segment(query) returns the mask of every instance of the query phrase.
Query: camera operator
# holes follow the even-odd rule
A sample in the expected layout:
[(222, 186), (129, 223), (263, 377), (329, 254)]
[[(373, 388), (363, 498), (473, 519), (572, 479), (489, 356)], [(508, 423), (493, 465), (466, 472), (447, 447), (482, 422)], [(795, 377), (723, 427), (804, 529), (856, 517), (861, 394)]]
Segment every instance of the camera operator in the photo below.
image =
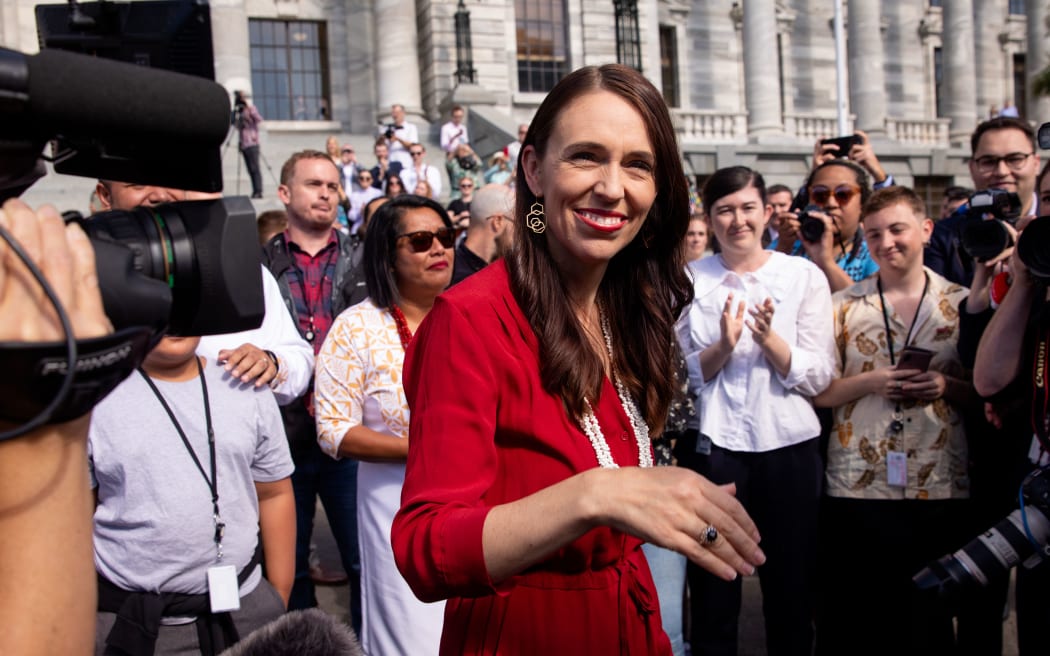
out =
[(861, 207), (872, 192), (869, 174), (858, 164), (845, 158), (829, 158), (815, 168), (803, 188), (808, 199), (805, 211), (784, 213), (778, 216), (780, 233), (773, 247), (781, 252), (808, 257), (823, 271), (833, 292), (844, 289), (874, 273), (878, 268), (869, 251), (860, 228)]
[[(1021, 228), (1026, 217), (1039, 215), (1039, 205), (1035, 189), (1041, 159), (1036, 152), (1035, 133), (1028, 123), (1017, 118), (999, 117), (980, 123), (971, 136), (971, 156), (969, 168), (976, 191), (999, 189), (1017, 194), (1021, 203)], [(970, 287), (976, 296), (980, 290), (974, 282), (975, 268), (973, 258), (963, 250), (960, 242), (962, 229), (968, 220), (967, 205), (962, 205), (949, 217), (937, 222), (925, 254), (927, 266), (952, 281)]]
[(392, 161), (399, 162), (404, 169), (412, 166), (412, 159), (409, 153), (410, 146), (420, 141), (416, 125), (405, 120), (405, 110), (403, 104), (393, 104), (391, 108), (391, 123), (380, 125), (378, 134), (385, 139), (389, 150), (389, 156)]
[[(5, 618), (0, 637), (0, 653), (26, 655), (91, 654), (95, 622), (96, 585), (92, 551), (92, 505), (88, 478), (86, 447), (89, 414), (69, 422), (47, 425), (16, 439), (0, 442), (0, 617)], [(65, 226), (56, 210), (48, 205), (35, 212), (19, 200), (8, 200), (0, 211), (0, 222), (27, 251), (54, 288), (71, 321), (76, 338), (98, 337), (113, 332), (102, 306), (92, 246), (78, 225)], [(63, 339), (62, 327), (40, 287), (6, 242), (0, 239), (0, 315), (9, 319), (0, 323), (0, 342), (51, 342)]]
[[(1046, 342), (1049, 308), (1046, 284), (1035, 282), (1014, 248), (1009, 256), (1010, 285), (1001, 303), (992, 315), (980, 337), (974, 365), (974, 384), (979, 394), (990, 402), (986, 411), (999, 430), (982, 436), (996, 439), (997, 447), (1006, 454), (1007, 481), (1002, 487), (1001, 499), (1005, 500), (1007, 492), (1013, 492), (1016, 502), (1016, 490), (1025, 474), (1035, 467), (1047, 464), (1048, 454), (1031, 430), (1033, 425), (1045, 425), (1046, 408), (1033, 404), (1036, 376), (1044, 374), (1035, 354)], [(1045, 652), (1045, 626), (1050, 617), (1050, 567), (1044, 562), (1031, 569), (1019, 567), (1016, 574), (1016, 610), (1019, 653), (1024, 656)], [(964, 339), (975, 339), (973, 334), (960, 337), (960, 349)]]
[[(313, 367), (313, 352), (310, 346), (300, 335), (284, 306), (278, 284), (272, 275), (262, 267), (261, 271), (266, 308), (264, 320), (260, 328), (233, 334), (204, 336), (197, 351), (213, 361), (223, 363), (230, 375), (256, 387), (269, 383), (280, 405), (290, 403), (304, 392), (312, 379)], [(97, 189), (100, 201), (105, 209), (130, 210), (141, 205), (149, 207), (166, 202), (203, 199), (208, 195), (162, 187), (102, 180), (98, 184)]]
[(251, 96), (247, 92), (234, 91), (234, 113), (233, 122), (238, 131), (239, 144), (252, 185), (252, 198), (262, 198), (262, 178), (259, 163), (260, 152), (259, 127), (262, 122), (262, 118), (256, 107), (251, 103)]

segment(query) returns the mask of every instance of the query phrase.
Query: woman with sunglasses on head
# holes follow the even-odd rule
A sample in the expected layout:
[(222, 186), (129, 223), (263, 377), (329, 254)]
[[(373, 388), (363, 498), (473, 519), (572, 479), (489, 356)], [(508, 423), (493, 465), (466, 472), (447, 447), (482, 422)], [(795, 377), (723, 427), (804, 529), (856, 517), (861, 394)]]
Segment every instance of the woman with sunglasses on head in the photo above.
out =
[[(825, 276), (811, 261), (763, 249), (762, 239), (772, 212), (761, 173), (741, 166), (717, 170), (702, 188), (703, 207), (722, 251), (692, 264), (695, 296), (685, 321), (679, 322), (679, 336), (689, 372), (690, 390), (698, 400), (700, 436), (696, 454), (682, 462), (718, 484), (736, 483), (738, 495), (761, 532), (768, 561), (759, 568), (769, 654), (810, 654), (813, 638), (812, 620), (817, 522), (823, 468), (819, 448), (820, 423), (809, 399), (823, 391), (831, 381), (833, 366), (831, 295)], [(692, 653), (697, 654), (736, 654), (741, 581), (726, 582), (692, 566), (688, 572), (692, 602)]]
[(454, 233), (444, 209), (432, 199), (404, 194), (385, 202), (372, 217), (364, 242), (363, 263), (369, 298), (343, 312), (334, 322), (317, 357), (315, 381), (315, 412), (320, 446), (335, 458), (351, 457), (360, 460), (358, 472), (358, 525), (361, 563), (362, 629), (360, 637), (366, 654), (435, 654), (440, 640), (444, 603), (425, 604), (417, 599), (397, 571), (390, 545), (390, 526), (399, 504), (408, 447), (409, 410), (402, 386), (402, 363), (410, 340), (437, 297), (448, 285), (452, 276)]
[(860, 214), (862, 205), (872, 193), (870, 177), (864, 168), (851, 161), (843, 159), (828, 159), (815, 168), (806, 183), (809, 204), (805, 210), (814, 225), (824, 224), (818, 237), (802, 226), (799, 213), (787, 213), (780, 215), (780, 234), (776, 249), (790, 254), (807, 256), (824, 272), (833, 292), (843, 289), (875, 273), (879, 267), (872, 258), (860, 228)]
[(674, 322), (691, 297), (681, 246), (688, 219), (688, 198), (673, 126), (660, 92), (636, 70), (616, 64), (580, 69), (562, 79), (540, 104), (522, 146), (518, 166), (515, 250), (440, 296), (410, 348), (405, 367), (406, 394), (413, 409), (406, 481), (391, 537), (400, 569), (421, 599), (448, 599), (441, 654), (670, 654), (651, 574), (640, 545), (644, 540), (677, 551), (726, 579), (751, 572), (763, 560), (754, 526), (728, 488), (722, 488), (681, 467), (654, 467), (650, 435), (661, 435), (675, 387)]

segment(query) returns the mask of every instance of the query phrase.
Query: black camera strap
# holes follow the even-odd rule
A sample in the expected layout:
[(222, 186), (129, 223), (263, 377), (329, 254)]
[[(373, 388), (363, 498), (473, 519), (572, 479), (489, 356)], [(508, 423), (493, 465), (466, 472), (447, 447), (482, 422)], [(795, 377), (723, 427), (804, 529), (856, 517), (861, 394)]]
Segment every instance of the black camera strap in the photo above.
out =
[(1031, 422), (1034, 434), (1044, 452), (1050, 452), (1050, 390), (1050, 382), (1048, 378), (1050, 374), (1050, 319), (1044, 317), (1039, 321), (1036, 349), (1032, 372), (1032, 397)]

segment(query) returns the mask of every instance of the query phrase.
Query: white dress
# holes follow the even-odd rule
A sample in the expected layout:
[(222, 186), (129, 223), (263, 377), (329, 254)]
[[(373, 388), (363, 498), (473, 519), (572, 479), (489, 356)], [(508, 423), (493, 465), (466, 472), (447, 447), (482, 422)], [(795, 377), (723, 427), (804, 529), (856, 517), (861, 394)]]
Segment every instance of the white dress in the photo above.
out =
[[(337, 317), (318, 355), (315, 385), (315, 404), (319, 443), (325, 452), (335, 458), (341, 441), (349, 428), (359, 425), (390, 435), (408, 438), (409, 412), (401, 380), (404, 353), (393, 317), (367, 299), (345, 311)], [(391, 524), (399, 506), (405, 471), (405, 463), (382, 463), (360, 462), (358, 471), (357, 508), (361, 569), (362, 603), (362, 627), (360, 639), (365, 652), (371, 656), (424, 655), (438, 653), (444, 617), (444, 602), (424, 603), (416, 598), (396, 567), (390, 541)]]

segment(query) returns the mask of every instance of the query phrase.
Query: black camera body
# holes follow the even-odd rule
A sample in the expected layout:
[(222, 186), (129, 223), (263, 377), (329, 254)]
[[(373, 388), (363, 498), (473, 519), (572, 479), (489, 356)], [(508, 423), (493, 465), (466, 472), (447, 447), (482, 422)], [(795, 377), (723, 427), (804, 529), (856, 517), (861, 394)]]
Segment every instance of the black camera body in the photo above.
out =
[(808, 242), (815, 243), (821, 241), (826, 229), (826, 225), (823, 219), (811, 215), (810, 212), (822, 210), (819, 206), (813, 205), (809, 205), (799, 214), (798, 218), (800, 225), (800, 233), (803, 240)]
[(1006, 249), (1014, 245), (1013, 239), (1005, 224), (1015, 225), (1021, 213), (1021, 201), (1016, 193), (998, 189), (991, 189), (977, 192), (971, 195), (964, 225), (960, 234), (960, 241), (964, 250), (977, 261), (982, 262), (995, 258)]
[(384, 130), (383, 134), (386, 139), (391, 139), (394, 135), (396, 131), (396, 126), (393, 124), (387, 124), (383, 126)]

